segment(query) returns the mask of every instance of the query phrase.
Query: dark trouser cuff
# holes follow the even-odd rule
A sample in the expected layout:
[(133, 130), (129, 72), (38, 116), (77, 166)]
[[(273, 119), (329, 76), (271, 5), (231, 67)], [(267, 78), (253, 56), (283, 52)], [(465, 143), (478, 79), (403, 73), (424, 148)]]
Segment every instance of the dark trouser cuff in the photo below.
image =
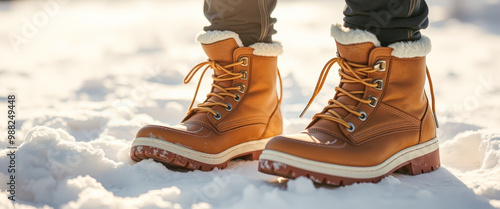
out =
[(428, 7), (424, 0), (372, 0), (368, 1), (364, 0), (346, 0), (347, 5), (344, 11), (344, 26), (355, 29), (366, 30), (376, 35), (383, 47), (395, 42), (419, 40), (421, 35), (419, 30), (424, 29), (428, 26)]
[(211, 24), (203, 28), (205, 31), (222, 30), (220, 31), (228, 30), (238, 33), (245, 47), (257, 42), (263, 42), (272, 43), (272, 35), (276, 33), (273, 26), (277, 19), (269, 17), (270, 16), (276, 5), (277, 0), (205, 0), (204, 5), (204, 14)]

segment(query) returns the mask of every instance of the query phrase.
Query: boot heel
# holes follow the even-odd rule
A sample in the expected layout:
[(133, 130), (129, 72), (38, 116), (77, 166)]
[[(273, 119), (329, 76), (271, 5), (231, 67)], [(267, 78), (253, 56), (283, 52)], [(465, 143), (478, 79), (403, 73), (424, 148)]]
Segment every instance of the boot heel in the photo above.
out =
[(238, 157), (238, 158), (246, 160), (250, 160), (250, 161), (254, 160), (258, 160), (261, 154), (262, 154), (262, 150), (258, 150), (260, 151), (254, 151), (245, 155), (244, 155), (240, 157)]
[(412, 175), (416, 175), (424, 173), (427, 173), (436, 170), (440, 167), (440, 163), (439, 150), (438, 148), (437, 150), (417, 158), (411, 160), (405, 165), (395, 172)]

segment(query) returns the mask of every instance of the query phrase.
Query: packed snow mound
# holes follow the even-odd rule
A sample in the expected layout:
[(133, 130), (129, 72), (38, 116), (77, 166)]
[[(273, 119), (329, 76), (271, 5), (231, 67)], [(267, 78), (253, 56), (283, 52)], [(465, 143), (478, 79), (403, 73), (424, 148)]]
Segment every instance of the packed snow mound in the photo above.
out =
[(107, 190), (93, 178), (89, 176), (82, 177), (82, 176), (67, 180), (63, 187), (73, 188), (74, 194), (82, 198), (72, 198), (71, 201), (61, 207), (64, 209), (89, 208), (168, 208), (179, 208), (179, 203), (172, 203), (172, 201), (178, 201), (181, 192), (177, 187), (173, 186), (172, 187), (155, 190), (151, 190), (144, 194), (142, 194), (135, 198), (125, 197), (117, 197), (111, 192)]
[[(147, 160), (134, 164), (123, 162), (116, 162), (106, 157), (99, 145), (91, 142), (78, 142), (64, 130), (38, 126), (28, 132), (25, 140), (18, 150), (18, 156), (23, 156), (17, 163), (24, 166), (18, 173), (18, 179), (31, 179), (18, 183), (17, 192), (18, 201), (32, 204), (39, 207), (44, 205), (59, 208), (175, 208), (183, 207), (202, 208), (253, 208), (257, 207), (274, 208), (301, 208), (306, 206), (321, 207), (334, 201), (343, 206), (355, 205), (357, 207), (365, 207), (364, 203), (350, 197), (355, 195), (367, 198), (371, 206), (380, 207), (403, 206), (409, 204), (416, 206), (406, 208), (441, 207), (468, 208), (462, 205), (471, 203), (488, 209), (488, 203), (476, 196), (444, 168), (431, 173), (413, 177), (404, 175), (389, 176), (377, 184), (358, 184), (346, 187), (332, 187), (316, 185), (306, 178), (290, 180), (267, 175), (257, 172), (257, 161), (235, 161), (230, 163), (228, 169), (209, 172), (194, 171), (188, 172), (172, 171), (153, 161)], [(493, 199), (498, 188), (489, 187), (477, 192)], [(2, 163), (9, 159), (3, 154), (0, 158)], [(128, 150), (129, 144), (117, 145)], [(444, 145), (441, 149), (445, 152), (449, 151)], [(388, 199), (385, 197), (398, 197)]]
[(500, 207), (500, 135), (481, 130), (479, 131), (466, 131), (458, 134), (452, 139), (441, 144), (441, 154), (442, 162), (445, 166), (449, 166), (454, 174), (475, 191), (475, 193), (490, 199), (491, 204), (496, 207)]
[[(35, 127), (28, 132), (24, 142), (15, 153), (20, 156), (16, 163), (23, 166), (18, 168), (17, 174), (17, 178), (26, 180), (26, 183), (18, 183), (16, 192), (19, 200), (33, 202), (43, 204), (54, 204), (59, 205), (66, 202), (59, 202), (68, 199), (68, 197), (60, 197), (61, 194), (71, 195), (73, 192), (64, 191), (58, 195), (57, 188), (61, 182), (72, 176), (85, 175), (95, 175), (99, 173), (105, 173), (114, 170), (119, 164), (104, 157), (104, 151), (101, 149), (97, 149), (88, 143), (82, 142), (75, 142), (74, 138), (66, 132), (60, 129), (54, 129), (47, 127)], [(9, 159), (6, 157), (2, 157), (2, 162)], [(77, 193), (70, 197), (77, 197)]]
[(485, 133), (481, 131), (468, 131), (457, 134), (453, 139), (442, 143), (441, 148), (442, 148), (441, 155), (442, 160), (448, 165), (456, 169), (459, 169), (463, 171), (468, 171), (481, 169), (482, 170), (493, 169), (500, 166), (500, 158), (499, 154), (500, 146), (500, 135)]

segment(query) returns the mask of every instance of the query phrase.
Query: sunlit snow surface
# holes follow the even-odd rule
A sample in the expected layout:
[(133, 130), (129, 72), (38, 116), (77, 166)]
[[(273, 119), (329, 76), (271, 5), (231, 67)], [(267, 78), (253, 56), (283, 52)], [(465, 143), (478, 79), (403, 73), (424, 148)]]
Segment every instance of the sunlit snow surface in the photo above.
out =
[[(287, 180), (257, 172), (257, 161), (232, 161), (226, 170), (182, 172), (169, 170), (162, 165), (149, 160), (134, 164), (128, 157), (131, 141), (139, 127), (148, 124), (176, 125), (182, 119), (194, 92), (195, 84), (182, 85), (182, 79), (193, 66), (206, 59), (199, 45), (194, 42), (194, 37), (207, 23), (203, 16), (201, 1), (66, 1), (0, 2), (0, 121), (1, 138), (0, 147), (0, 208), (7, 208), (315, 208), (500, 208), (500, 80), (499, 76), (500, 30), (498, 20), (499, 1), (479, 1), (473, 5), (463, 3), (464, 11), (451, 6), (451, 1), (431, 2), (431, 26), (423, 33), (432, 38), (433, 50), (427, 58), (436, 90), (438, 116), (441, 123), (438, 133), (443, 167), (434, 172), (413, 177), (399, 174), (387, 177), (377, 184), (357, 184), (345, 187), (316, 186), (306, 179)], [(314, 113), (320, 111), (330, 97), (338, 80), (337, 73), (331, 73), (328, 83), (302, 120), (298, 116), (312, 92), (321, 68), (335, 53), (334, 41), (329, 35), (330, 24), (342, 21), (343, 1), (281, 1), (272, 16), (278, 17), (276, 40), (283, 43), (285, 52), (279, 59), (279, 65), (284, 81), (284, 115), (285, 133), (298, 132), (305, 127)], [(9, 94), (16, 94), (17, 155), (16, 160), (16, 204), (7, 199), (7, 128), (7, 98)], [(208, 75), (202, 86), (210, 86)], [(460, 19), (449, 19), (450, 14)]]

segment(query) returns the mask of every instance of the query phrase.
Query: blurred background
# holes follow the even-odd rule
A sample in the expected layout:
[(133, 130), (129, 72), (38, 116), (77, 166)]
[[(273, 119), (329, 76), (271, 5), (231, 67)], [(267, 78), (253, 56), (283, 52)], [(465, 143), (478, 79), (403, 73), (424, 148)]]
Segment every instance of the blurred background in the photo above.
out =
[[(194, 42), (195, 35), (208, 23), (202, 14), (202, 0), (125, 0), (121, 1), (107, 0), (94, 1), (72, 0), (42, 0), (38, 1), (0, 1), (0, 58), (0, 95), (5, 95), (10, 91), (19, 92), (19, 97), (29, 102), (18, 103), (25, 110), (18, 116), (29, 118), (59, 113), (65, 110), (72, 112), (88, 100), (97, 104), (111, 104), (119, 113), (154, 115), (156, 120), (169, 124), (176, 123), (183, 117), (185, 104), (191, 97), (194, 84), (182, 85), (182, 78), (192, 66), (206, 59), (198, 44)], [(496, 74), (498, 63), (500, 24), (500, 4), (498, 0), (467, 1), (463, 0), (430, 0), (430, 27), (422, 32), (433, 40), (433, 51), (428, 57), (428, 64), (435, 79), (438, 109), (442, 121), (450, 120), (460, 122), (473, 119), (473, 123), (488, 127), (494, 127), (498, 118), (489, 112), (500, 112), (496, 93)], [(344, 2), (340, 0), (316, 0), (310, 1), (280, 0), (273, 16), (279, 18), (275, 27), (278, 31), (274, 39), (283, 43), (285, 52), (278, 63), (285, 78), (286, 89), (285, 100), (286, 117), (295, 120), (312, 91), (317, 76), (326, 61), (336, 54), (333, 39), (328, 35), (331, 23), (342, 22)], [(320, 110), (331, 94), (325, 94), (316, 101), (308, 115)], [(337, 82), (336, 78), (330, 80), (328, 91), (332, 91)], [(174, 107), (174, 112), (165, 111), (167, 103)], [(296, 126), (290, 126), (291, 132), (304, 124), (300, 123)], [(203, 95), (198, 100), (203, 101)]]
[[(37, 187), (40, 191), (60, 185), (61, 194), (72, 189), (61, 180), (88, 174), (104, 185), (105, 189), (124, 195), (136, 196), (158, 186), (146, 187), (133, 194), (126, 193), (137, 184), (129, 179), (115, 180), (109, 174), (119, 174), (126, 168), (140, 174), (144, 168), (133, 167), (128, 155), (130, 144), (137, 130), (145, 124), (175, 125), (183, 119), (197, 83), (182, 84), (182, 79), (192, 67), (207, 59), (200, 47), (193, 39), (208, 24), (203, 15), (203, 0), (39, 0), (34, 1), (0, 1), (0, 118), (7, 118), (5, 108), (8, 94), (16, 94), (16, 124), (19, 144), (33, 136), (30, 130), (37, 126), (50, 127), (42, 130), (52, 134), (56, 128), (68, 134), (55, 133), (54, 143), (64, 140), (71, 141), (61, 153), (81, 154), (79, 146), (97, 150), (103, 160), (85, 169), (72, 171), (45, 184), (35, 180), (55, 176), (50, 165), (25, 162), (25, 169), (46, 170), (39, 177), (25, 176), (35, 182), (19, 184), (26, 203), (38, 205), (45, 204), (59, 206), (79, 196), (72, 196), (67, 199), (47, 198), (31, 191)], [(438, 130), (443, 165), (464, 184), (495, 207), (500, 208), (500, 104), (500, 58), (500, 0), (429, 0), (430, 12), (430, 27), (422, 32), (431, 38), (434, 50), (427, 56), (427, 63), (432, 75), (437, 99), (437, 113), (442, 126)], [(275, 27), (278, 32), (273, 39), (283, 43), (284, 53), (279, 59), (278, 63), (284, 83), (284, 99), (283, 103), (285, 134), (303, 130), (314, 113), (320, 111), (332, 95), (339, 78), (332, 73), (321, 93), (302, 120), (298, 117), (312, 93), (318, 76), (324, 64), (336, 54), (334, 40), (330, 36), (330, 24), (342, 22), (344, 2), (340, 0), (280, 0), (272, 16), (279, 19)], [(192, 186), (180, 180), (172, 184), (184, 191)], [(48, 154), (40, 154), (33, 154), (33, 159), (46, 159)], [(198, 101), (203, 102), (207, 87), (198, 95)], [(166, 171), (150, 174), (160, 180)], [(200, 86), (210, 86), (209, 74)], [(2, 149), (9, 146), (3, 137), (0, 145)], [(91, 173), (93, 166), (107, 171)], [(260, 173), (256, 172), (244, 177), (245, 181)], [(0, 130), (6, 130), (7, 124), (0, 121)], [(168, 173), (180, 179), (186, 176)], [(248, 164), (238, 164), (246, 170)], [(109, 166), (111, 161), (115, 167)]]

